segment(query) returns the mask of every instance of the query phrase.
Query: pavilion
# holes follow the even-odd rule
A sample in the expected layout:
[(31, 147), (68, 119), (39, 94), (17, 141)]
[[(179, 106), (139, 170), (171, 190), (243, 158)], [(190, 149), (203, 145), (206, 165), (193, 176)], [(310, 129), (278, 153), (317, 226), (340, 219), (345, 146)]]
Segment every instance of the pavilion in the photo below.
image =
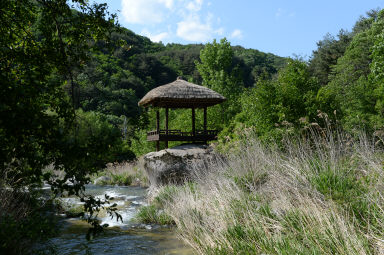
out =
[[(165, 141), (165, 147), (168, 148), (168, 141), (174, 141), (205, 142), (217, 139), (218, 130), (207, 130), (207, 107), (215, 105), (223, 102), (227, 99), (211, 89), (185, 81), (182, 77), (178, 77), (176, 81), (165, 85), (160, 86), (150, 91), (139, 101), (138, 105), (145, 107), (151, 105), (157, 107), (156, 118), (156, 130), (147, 133), (147, 141), (156, 141), (156, 148), (158, 152), (160, 148), (160, 141)], [(170, 130), (168, 124), (168, 118), (169, 108), (175, 109), (178, 108), (192, 108), (192, 132), (186, 132), (179, 130)], [(195, 108), (202, 108), (204, 111), (204, 119), (203, 130), (196, 130), (195, 125)], [(165, 108), (166, 120), (165, 129), (160, 129), (160, 119), (159, 108)]]

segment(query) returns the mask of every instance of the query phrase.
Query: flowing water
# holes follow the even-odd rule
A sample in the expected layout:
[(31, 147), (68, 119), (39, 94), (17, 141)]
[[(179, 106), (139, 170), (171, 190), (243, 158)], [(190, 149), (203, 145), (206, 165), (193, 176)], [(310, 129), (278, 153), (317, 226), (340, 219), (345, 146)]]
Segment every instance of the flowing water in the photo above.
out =
[[(103, 224), (106, 223), (110, 225), (103, 234), (96, 236), (92, 241), (87, 241), (85, 238), (89, 225), (77, 218), (63, 219), (63, 227), (58, 237), (51, 239), (49, 243), (55, 247), (58, 255), (81, 255), (79, 254), (94, 255), (112, 255), (135, 254), (139, 255), (150, 254), (177, 254), (186, 255), (193, 254), (192, 249), (186, 246), (182, 241), (178, 240), (173, 229), (165, 226), (138, 224), (134, 222), (134, 217), (137, 212), (139, 207), (145, 205), (146, 189), (138, 187), (106, 186), (99, 186), (89, 185), (86, 189), (86, 193), (103, 198), (105, 194), (115, 199), (111, 202), (117, 203), (118, 213), (123, 217), (123, 222), (112, 219), (105, 214), (101, 213), (99, 217)], [(81, 206), (80, 201), (75, 198), (64, 198), (63, 202), (72, 207)]]

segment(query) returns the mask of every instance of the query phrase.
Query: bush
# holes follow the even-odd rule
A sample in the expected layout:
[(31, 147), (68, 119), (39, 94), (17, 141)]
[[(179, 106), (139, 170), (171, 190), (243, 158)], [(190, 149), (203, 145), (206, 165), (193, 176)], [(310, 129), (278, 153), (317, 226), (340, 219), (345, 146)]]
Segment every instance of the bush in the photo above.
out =
[(0, 254), (30, 254), (33, 244), (47, 239), (57, 233), (57, 220), (53, 213), (53, 209), (50, 201), (46, 201), (36, 198), (37, 195), (30, 193), (2, 188), (1, 187), (0, 192)]

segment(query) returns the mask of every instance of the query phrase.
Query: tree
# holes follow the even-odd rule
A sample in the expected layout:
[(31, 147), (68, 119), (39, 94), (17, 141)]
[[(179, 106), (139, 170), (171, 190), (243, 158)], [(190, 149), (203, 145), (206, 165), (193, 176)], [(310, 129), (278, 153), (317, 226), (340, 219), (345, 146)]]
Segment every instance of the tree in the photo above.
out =
[(372, 26), (372, 33), (374, 38), (374, 42), (372, 48), (371, 47), (372, 53), (371, 55), (372, 59), (370, 66), (371, 73), (369, 75), (370, 80), (374, 85), (375, 108), (376, 114), (372, 120), (376, 129), (384, 129), (384, 120), (383, 122), (384, 114), (384, 11), (380, 11), (377, 16), (377, 20)]
[[(228, 123), (231, 118), (240, 110), (237, 101), (243, 87), (240, 71), (237, 66), (233, 66), (233, 51), (229, 42), (224, 37), (218, 44), (215, 39), (212, 43), (207, 43), (205, 47), (201, 50), (200, 57), (201, 62), (195, 62), (197, 70), (198, 70), (203, 80), (203, 85), (221, 94), (227, 98), (227, 102), (223, 103), (220, 108), (216, 107), (209, 117), (212, 118), (218, 127), (225, 123)], [(223, 116), (223, 119), (222, 119), (218, 116)]]
[[(379, 34), (382, 33), (381, 17), (373, 14), (368, 18), (362, 19), (357, 23), (359, 28), (354, 35), (344, 54), (338, 59), (337, 64), (332, 67), (330, 78), (330, 82), (319, 90), (317, 97), (320, 109), (330, 115), (335, 111), (337, 112), (337, 117), (342, 123), (344, 127), (349, 130), (364, 128), (371, 131), (378, 127), (374, 120), (377, 116), (375, 105), (377, 102), (376, 98), (377, 86), (370, 77), (374, 76), (371, 70), (376, 65), (372, 63), (372, 58), (376, 54), (371, 52), (374, 48), (375, 40), (380, 40)], [(376, 59), (379, 61), (380, 56), (379, 49)]]
[[(97, 171), (107, 158), (102, 154), (112, 146), (112, 141), (101, 141), (96, 144), (82, 142), (79, 131), (80, 122), (75, 117), (75, 108), (77, 104), (75, 95), (76, 87), (73, 77), (74, 70), (82, 67), (90, 52), (97, 49), (96, 41), (102, 39), (108, 42), (108, 34), (116, 29), (115, 16), (108, 13), (106, 4), (96, 4), (90, 5), (87, 1), (79, 0), (68, 1), (64, 0), (47, 1), (43, 0), (2, 0), (0, 4), (0, 81), (0, 156), (0, 189), (6, 185), (16, 189), (23, 187), (40, 185), (43, 180), (51, 183), (54, 193), (66, 192), (81, 196), (85, 184), (89, 181), (87, 174)], [(85, 207), (91, 215), (89, 222), (93, 224), (94, 229), (101, 229), (93, 216), (93, 206), (101, 206), (104, 202), (83, 196)], [(54, 164), (55, 168), (66, 172), (64, 179), (55, 179), (48, 173), (44, 173), (41, 169), (50, 164)], [(71, 100), (65, 92), (64, 87), (69, 87)], [(90, 160), (90, 155), (96, 156), (96, 160)], [(75, 154), (76, 150), (83, 153)]]
[(207, 43), (205, 47), (201, 50), (200, 57), (201, 62), (196, 62), (196, 67), (201, 75), (203, 80), (203, 84), (209, 88), (222, 94), (227, 97), (231, 97), (236, 96), (241, 92), (241, 81), (239, 75), (239, 71), (236, 67), (232, 65), (233, 57), (233, 51), (229, 42), (224, 37), (218, 44), (215, 39), (212, 43)]
[(318, 48), (314, 51), (310, 62), (309, 68), (312, 74), (318, 78), (321, 85), (326, 85), (329, 81), (329, 74), (330, 76), (332, 66), (336, 64), (339, 57), (343, 55), (346, 49), (352, 38), (351, 34), (341, 29), (336, 40), (332, 35), (328, 34), (324, 37), (324, 39), (318, 42), (317, 45)]
[(276, 127), (282, 127), (284, 130), (287, 126), (296, 128), (300, 127), (302, 120), (311, 121), (316, 117), (316, 95), (319, 85), (316, 79), (311, 76), (306, 63), (299, 60), (290, 59), (285, 67), (278, 72), (278, 77), (273, 80), (263, 78), (259, 80), (255, 87), (247, 90), (242, 96), (240, 100), (241, 104), (241, 112), (235, 117), (234, 122), (238, 123), (242, 123), (247, 127), (254, 127), (258, 135), (269, 138), (276, 133)]

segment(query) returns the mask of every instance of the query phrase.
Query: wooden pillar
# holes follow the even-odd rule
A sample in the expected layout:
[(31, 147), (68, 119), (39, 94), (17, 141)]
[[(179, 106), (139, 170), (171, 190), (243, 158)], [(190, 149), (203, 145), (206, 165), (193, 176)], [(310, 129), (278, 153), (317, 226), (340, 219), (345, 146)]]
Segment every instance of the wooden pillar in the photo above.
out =
[(204, 107), (204, 125), (203, 123), (204, 135), (208, 134), (207, 133), (207, 107)]
[(196, 108), (192, 107), (192, 133), (194, 137), (196, 135), (195, 128), (195, 109)]
[[(156, 129), (157, 133), (159, 136), (160, 138), (160, 122), (159, 109), (157, 109), (156, 114)], [(156, 142), (156, 150), (159, 151), (160, 149), (160, 143), (158, 139)]]
[[(207, 135), (207, 107), (204, 107), (204, 119), (203, 128), (204, 132), (203, 132), (206, 139)], [(207, 140), (204, 140), (204, 143), (207, 144)]]
[(160, 142), (158, 141), (156, 141), (156, 151), (159, 151), (160, 149)]
[(159, 109), (157, 109), (156, 114), (156, 130), (159, 134), (160, 130), (160, 122)]
[[(166, 121), (165, 125), (166, 123), (165, 127), (166, 131), (166, 135), (168, 136), (168, 128), (169, 128), (168, 124), (169, 118), (168, 120), (169, 109), (170, 108), (166, 107)], [(165, 148), (168, 148), (168, 140), (166, 140), (165, 143)]]

